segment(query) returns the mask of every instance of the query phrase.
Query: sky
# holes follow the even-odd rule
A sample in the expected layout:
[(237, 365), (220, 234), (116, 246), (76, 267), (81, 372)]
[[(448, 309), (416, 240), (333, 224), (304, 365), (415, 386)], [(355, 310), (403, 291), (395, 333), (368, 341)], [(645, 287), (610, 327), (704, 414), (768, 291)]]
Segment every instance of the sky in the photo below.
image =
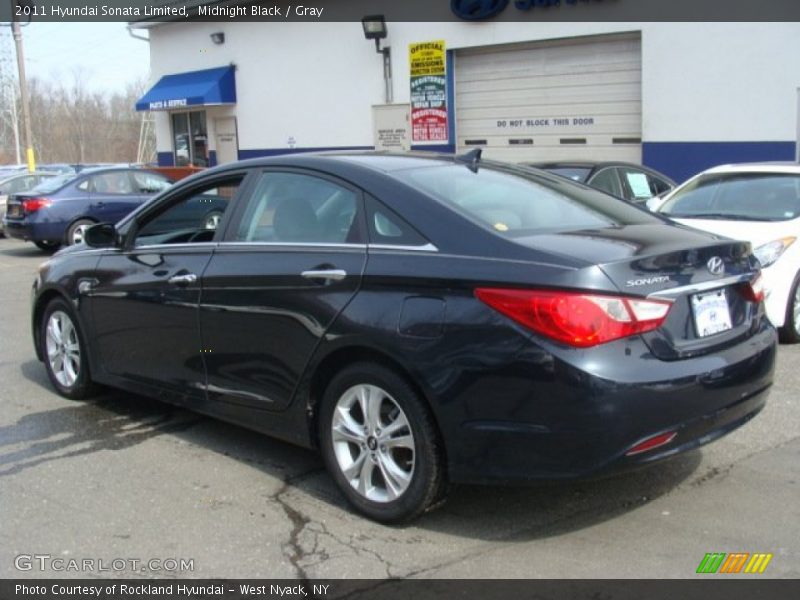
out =
[(138, 78), (149, 80), (149, 43), (130, 37), (124, 22), (65, 23), (47, 22), (33, 22), (22, 29), (27, 75), (56, 82), (70, 83), (75, 67), (83, 70), (92, 90), (104, 92), (122, 92), (127, 84)]

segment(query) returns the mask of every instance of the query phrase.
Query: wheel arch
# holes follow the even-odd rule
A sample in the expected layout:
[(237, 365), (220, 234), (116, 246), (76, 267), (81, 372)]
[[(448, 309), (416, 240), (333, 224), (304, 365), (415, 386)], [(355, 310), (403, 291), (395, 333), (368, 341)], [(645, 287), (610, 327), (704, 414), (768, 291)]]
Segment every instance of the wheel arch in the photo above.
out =
[(319, 412), (318, 407), (328, 383), (340, 371), (354, 364), (368, 362), (378, 364), (393, 371), (403, 378), (422, 399), (429, 410), (446, 455), (447, 451), (447, 444), (431, 394), (425, 387), (400, 360), (381, 350), (365, 345), (351, 345), (337, 348), (328, 353), (314, 365), (306, 383), (305, 406), (308, 418), (309, 438), (313, 447), (319, 447)]
[(62, 292), (54, 288), (49, 288), (42, 291), (35, 300), (32, 316), (32, 328), (35, 353), (39, 361), (43, 361), (45, 356), (41, 347), (41, 323), (44, 312), (52, 300), (59, 298), (70, 304), (70, 299)]

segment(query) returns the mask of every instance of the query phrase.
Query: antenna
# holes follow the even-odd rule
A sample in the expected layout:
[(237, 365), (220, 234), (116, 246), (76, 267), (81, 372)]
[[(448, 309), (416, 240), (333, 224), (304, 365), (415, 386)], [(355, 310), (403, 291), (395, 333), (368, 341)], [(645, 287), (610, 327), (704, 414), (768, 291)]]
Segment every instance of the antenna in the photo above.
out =
[(477, 173), (478, 167), (482, 152), (482, 148), (476, 148), (463, 154), (455, 156), (455, 160), (458, 162), (464, 163), (472, 172)]

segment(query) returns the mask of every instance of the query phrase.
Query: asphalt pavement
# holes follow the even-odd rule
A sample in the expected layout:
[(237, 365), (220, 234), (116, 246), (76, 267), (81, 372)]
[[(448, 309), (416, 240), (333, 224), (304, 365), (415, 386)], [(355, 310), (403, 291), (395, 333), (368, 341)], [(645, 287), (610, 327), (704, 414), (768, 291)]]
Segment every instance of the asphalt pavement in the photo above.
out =
[[(30, 287), (38, 265), (48, 257), (30, 244), (0, 238), (0, 577), (382, 578), (387, 577), (452, 578), (583, 578), (800, 577), (800, 346), (781, 346), (775, 383), (766, 409), (743, 428), (709, 446), (647, 469), (597, 481), (518, 488), (455, 486), (446, 505), (405, 527), (385, 527), (352, 513), (333, 485), (316, 454), (245, 430), (135, 395), (110, 391), (88, 404), (62, 399), (50, 387), (43, 365), (36, 360), (29, 334)], [(773, 553), (773, 557), (762, 575), (695, 575), (699, 563), (708, 552)]]

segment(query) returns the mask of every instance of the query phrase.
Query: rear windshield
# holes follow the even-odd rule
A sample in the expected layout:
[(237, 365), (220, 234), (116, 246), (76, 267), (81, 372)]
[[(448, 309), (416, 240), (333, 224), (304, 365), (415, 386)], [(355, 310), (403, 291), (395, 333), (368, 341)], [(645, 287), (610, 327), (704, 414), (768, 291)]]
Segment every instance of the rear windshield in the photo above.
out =
[(476, 172), (464, 165), (450, 165), (397, 171), (393, 173), (397, 178), (430, 195), (492, 231), (508, 237), (519, 237), (538, 233), (615, 227), (660, 222), (657, 218), (620, 200), (566, 181), (557, 181), (525, 171), (497, 166), (480, 166)]
[(47, 179), (41, 182), (31, 190), (33, 192), (50, 193), (60, 189), (70, 181), (75, 178), (75, 173), (68, 173), (66, 174), (58, 175)]
[(558, 175), (580, 182), (585, 182), (591, 171), (591, 168), (579, 167), (546, 167), (545, 170)]
[(800, 216), (800, 175), (788, 174), (735, 173), (737, 174), (712, 174), (698, 178), (677, 191), (659, 210), (664, 214), (676, 218), (696, 218), (765, 221), (778, 221), (794, 219)]

